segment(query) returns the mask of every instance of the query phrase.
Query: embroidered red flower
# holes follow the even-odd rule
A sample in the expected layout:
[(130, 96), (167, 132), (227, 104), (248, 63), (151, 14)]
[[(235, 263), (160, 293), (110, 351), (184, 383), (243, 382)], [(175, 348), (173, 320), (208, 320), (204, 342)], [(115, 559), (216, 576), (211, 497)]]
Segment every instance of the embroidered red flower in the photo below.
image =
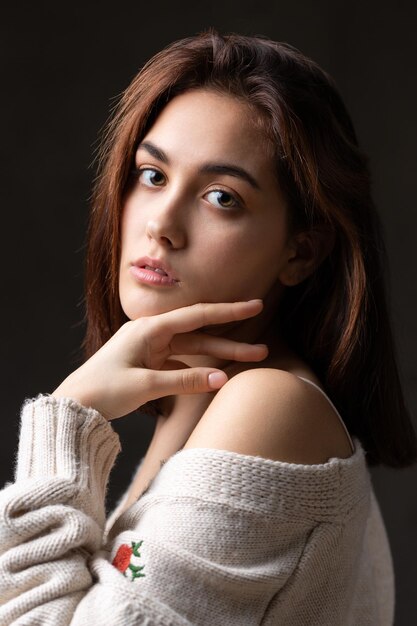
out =
[(144, 540), (137, 542), (131, 542), (131, 545), (123, 544), (119, 547), (115, 556), (112, 562), (112, 565), (126, 576), (128, 576), (133, 580), (139, 577), (143, 577), (146, 575), (142, 572), (144, 565), (135, 564), (132, 560), (134, 561), (141, 556), (139, 550)]
[(127, 568), (130, 562), (131, 557), (133, 553), (133, 551), (131, 547), (123, 543), (119, 548), (114, 559), (112, 564), (120, 571), (123, 573)]

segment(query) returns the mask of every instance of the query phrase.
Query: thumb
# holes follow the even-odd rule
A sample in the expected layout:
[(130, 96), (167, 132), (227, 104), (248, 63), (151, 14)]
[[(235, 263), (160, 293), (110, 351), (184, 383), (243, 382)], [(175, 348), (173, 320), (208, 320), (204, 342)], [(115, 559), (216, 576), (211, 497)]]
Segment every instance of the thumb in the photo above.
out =
[(228, 378), (226, 373), (220, 370), (214, 370), (211, 368), (195, 367), (191, 368), (168, 370), (159, 370), (153, 372), (153, 391), (157, 393), (157, 397), (179, 394), (190, 394), (208, 392), (221, 388), (227, 382)]

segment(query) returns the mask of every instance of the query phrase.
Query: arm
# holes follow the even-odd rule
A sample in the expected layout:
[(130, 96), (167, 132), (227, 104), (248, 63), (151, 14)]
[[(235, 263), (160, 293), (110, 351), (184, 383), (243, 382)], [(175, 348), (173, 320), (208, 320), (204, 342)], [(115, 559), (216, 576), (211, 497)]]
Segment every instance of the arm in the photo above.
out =
[[(149, 624), (152, 617), (157, 624), (179, 626), (187, 623), (155, 598), (148, 598), (144, 607), (137, 598), (134, 612), (131, 606), (132, 590), (129, 583), (109, 561), (109, 555), (102, 541), (105, 516), (104, 502), (108, 476), (120, 447), (118, 437), (106, 420), (94, 409), (84, 407), (74, 400), (43, 395), (25, 403), (22, 409), (21, 429), (15, 483), (5, 488), (0, 494), (0, 625), (81, 626), (88, 623), (135, 625)], [(81, 613), (77, 610), (84, 597)]]
[(68, 623), (77, 603), (94, 581), (87, 565), (88, 556), (100, 549), (105, 518), (104, 502), (108, 476), (120, 447), (117, 434), (96, 410), (81, 406), (70, 398), (56, 399), (43, 394), (32, 401), (26, 401), (22, 409), (20, 439), (15, 478), (15, 482), (0, 493), (0, 624), (8, 624), (24, 615), (37, 615), (37, 610), (49, 606), (56, 624)]

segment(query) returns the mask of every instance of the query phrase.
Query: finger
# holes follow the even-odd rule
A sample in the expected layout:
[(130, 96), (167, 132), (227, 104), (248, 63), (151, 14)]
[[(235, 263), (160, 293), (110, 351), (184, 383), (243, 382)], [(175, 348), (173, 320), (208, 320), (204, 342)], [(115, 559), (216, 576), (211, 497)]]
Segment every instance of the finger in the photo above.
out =
[(228, 378), (225, 372), (208, 368), (190, 368), (178, 370), (147, 370), (147, 377), (148, 382), (147, 391), (147, 395), (150, 399), (154, 399), (170, 395), (193, 394), (208, 392), (218, 389), (226, 383)]
[(197, 333), (179, 334), (175, 335), (170, 343), (171, 354), (176, 354), (205, 355), (229, 360), (244, 361), (259, 361), (265, 358), (268, 354), (268, 347), (264, 344), (251, 344), (237, 341), (221, 337), (195, 332)]
[(263, 308), (263, 301), (259, 299), (257, 300), (227, 303), (198, 303), (166, 312), (153, 317), (157, 320), (157, 326), (159, 334), (167, 332), (171, 335), (174, 334), (188, 332), (212, 324), (218, 324), (241, 320), (251, 317), (260, 313)]

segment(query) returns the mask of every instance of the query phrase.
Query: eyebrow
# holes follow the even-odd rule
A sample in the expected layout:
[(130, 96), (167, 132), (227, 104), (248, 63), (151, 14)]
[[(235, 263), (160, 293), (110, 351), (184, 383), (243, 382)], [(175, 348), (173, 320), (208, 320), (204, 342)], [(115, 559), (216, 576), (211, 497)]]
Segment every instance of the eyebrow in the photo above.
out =
[[(260, 190), (260, 186), (256, 179), (244, 169), (237, 165), (226, 163), (210, 163), (210, 162), (202, 165), (198, 172), (203, 174), (210, 173), (224, 174), (234, 176), (242, 179), (249, 183), (255, 189)], [(170, 164), (169, 159), (164, 151), (149, 141), (144, 141), (138, 145), (137, 150), (142, 149), (146, 150), (149, 154), (158, 160), (168, 165)]]

